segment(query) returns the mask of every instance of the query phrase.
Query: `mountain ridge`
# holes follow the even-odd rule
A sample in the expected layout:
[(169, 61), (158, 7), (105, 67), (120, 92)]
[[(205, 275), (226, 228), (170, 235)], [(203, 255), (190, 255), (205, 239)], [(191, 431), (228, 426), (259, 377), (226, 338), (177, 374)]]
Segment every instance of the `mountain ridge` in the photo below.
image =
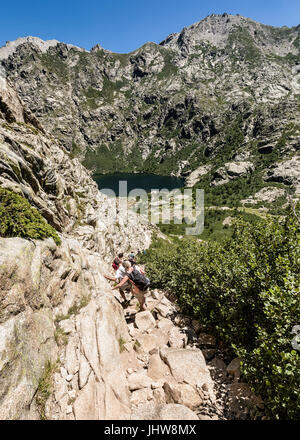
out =
[[(72, 156), (77, 157), (90, 169), (97, 173), (120, 171), (149, 172), (187, 177), (201, 166), (212, 165), (210, 173), (201, 177), (196, 183), (206, 185), (206, 189), (215, 186), (216, 182), (226, 185), (236, 179), (244, 181), (253, 175), (259, 190), (264, 184), (264, 176), (272, 174), (272, 166), (280, 168), (280, 161), (288, 161), (298, 156), (300, 119), (299, 114), (300, 82), (300, 27), (278, 28), (260, 24), (248, 18), (224, 14), (210, 16), (168, 37), (159, 44), (148, 43), (128, 54), (113, 53), (96, 44), (90, 52), (60, 43), (43, 51), (27, 42), (18, 46), (14, 53), (0, 62), (7, 76), (15, 85), (22, 99), (48, 130), (63, 143)], [(237, 175), (228, 175), (227, 163), (235, 162), (235, 156), (245, 157), (254, 165)], [(298, 181), (296, 177), (290, 187), (295, 189)], [(242, 194), (243, 199), (255, 194)]]
[[(48, 43), (52, 45), (61, 44), (67, 44), (67, 46), (72, 47), (83, 50), (87, 52), (91, 52), (95, 48), (98, 46), (107, 52), (123, 54), (124, 55), (132, 54), (146, 44), (151, 43), (158, 45), (163, 45), (168, 39), (169, 41), (171, 36), (173, 40), (174, 36), (179, 36), (183, 32), (188, 30), (193, 29), (201, 24), (206, 22), (215, 18), (219, 19), (224, 18), (231, 19), (231, 20), (235, 18), (238, 21), (243, 21), (254, 24), (258, 25), (263, 26), (270, 29), (293, 30), (299, 30), (300, 24), (293, 26), (275, 26), (259, 22), (248, 17), (243, 16), (239, 14), (230, 14), (226, 13), (220, 14), (212, 14), (207, 16), (200, 20), (182, 28), (181, 31), (171, 33), (160, 42), (147, 41), (141, 46), (129, 52), (114, 52), (108, 49), (103, 48), (98, 42), (89, 49), (83, 48), (71, 43), (65, 43), (61, 41), (54, 39), (44, 40), (38, 36), (29, 36), (19, 37), (15, 40), (7, 41), (5, 45), (0, 46), (0, 50), (8, 46), (12, 45), (16, 47), (21, 44), (29, 42), (39, 45), (39, 44)], [(1, 54), (0, 57), (1, 60)]]

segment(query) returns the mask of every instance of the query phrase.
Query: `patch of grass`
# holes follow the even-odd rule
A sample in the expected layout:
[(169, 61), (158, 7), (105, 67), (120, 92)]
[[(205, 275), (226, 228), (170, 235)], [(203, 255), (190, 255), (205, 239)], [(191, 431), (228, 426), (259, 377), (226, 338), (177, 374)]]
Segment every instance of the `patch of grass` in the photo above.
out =
[(105, 77), (103, 79), (103, 85), (102, 89), (99, 93), (99, 97), (103, 98), (107, 103), (112, 103), (114, 98), (115, 93), (121, 92), (120, 91), (120, 89), (128, 84), (128, 80), (125, 79), (116, 81), (114, 82)]
[(298, 35), (294, 41), (293, 40), (293, 44), (296, 48), (300, 49), (300, 36), (298, 33)]
[(123, 339), (121, 335), (119, 339), (119, 343), (120, 353), (122, 353), (125, 349), (124, 345), (126, 344), (126, 340)]
[(25, 127), (29, 129), (36, 135), (40, 134), (39, 130), (35, 128), (35, 127), (30, 124), (19, 122), (17, 122), (17, 125)]
[(73, 159), (79, 156), (81, 152), (81, 149), (80, 148), (73, 139), (72, 144), (72, 148), (70, 153), (69, 154), (71, 159)]
[(6, 129), (12, 131), (14, 130), (11, 126), (5, 123), (1, 123), (1, 126)]
[(141, 346), (140, 342), (137, 340), (136, 339), (133, 346), (134, 350), (139, 350), (137, 349), (141, 347)]
[(58, 346), (67, 345), (68, 340), (68, 336), (66, 332), (64, 332), (64, 330), (58, 326), (55, 331), (54, 336), (55, 336), (55, 340)]
[(79, 303), (75, 303), (74, 305), (69, 308), (68, 313), (69, 316), (74, 314), (75, 315), (79, 314), (81, 309), (87, 306), (89, 303), (91, 299), (91, 294), (89, 295), (84, 295), (81, 299)]
[[(258, 47), (256, 46), (252, 36), (247, 30), (247, 29), (241, 26), (235, 26), (234, 30), (229, 34), (227, 45), (226, 49), (228, 50), (231, 57), (235, 62), (238, 58), (243, 59), (247, 62), (251, 64), (255, 65), (259, 63), (261, 58), (261, 53)], [(233, 43), (237, 45), (237, 50), (238, 54), (236, 56), (232, 50)]]
[(178, 68), (173, 62), (173, 57), (169, 50), (165, 50), (164, 48), (160, 48), (161, 54), (163, 55), (164, 61), (164, 66), (162, 70), (162, 71), (157, 74), (157, 79), (160, 80), (167, 79), (172, 76), (176, 75), (178, 72)]
[(46, 419), (45, 409), (46, 403), (53, 391), (53, 374), (57, 371), (58, 367), (58, 362), (52, 364), (51, 361), (47, 361), (44, 367), (44, 372), (39, 382), (37, 391), (36, 396), (36, 402), (41, 419), (44, 420)]
[(55, 323), (59, 323), (61, 321), (69, 319), (71, 315), (69, 314), (65, 314), (67, 315), (57, 315), (55, 318)]
[(53, 227), (49, 225), (39, 212), (34, 208), (30, 204), (25, 198), (9, 190), (0, 187), (0, 236), (5, 237), (19, 237), (33, 239), (42, 239), (52, 237), (57, 245), (61, 244), (61, 240)]
[[(246, 209), (242, 210), (238, 208), (228, 210), (212, 209), (205, 209), (204, 222), (204, 230), (199, 236), (195, 237), (207, 241), (221, 242), (232, 237), (233, 230), (230, 225), (223, 225), (223, 221), (228, 217), (236, 218), (237, 217), (242, 218), (252, 224), (254, 224), (261, 219), (259, 213), (247, 212)], [(158, 224), (158, 226), (163, 233), (167, 235), (177, 236), (185, 236), (187, 227), (192, 227), (184, 222), (181, 224), (175, 224), (173, 221), (169, 224)]]
[(65, 82), (68, 80), (69, 76), (69, 70), (65, 62), (60, 58), (58, 54), (54, 53), (53, 54), (48, 51), (45, 53), (43, 53), (39, 55), (39, 57), (44, 68), (48, 70), (51, 73), (53, 73), (59, 77), (59, 79)]

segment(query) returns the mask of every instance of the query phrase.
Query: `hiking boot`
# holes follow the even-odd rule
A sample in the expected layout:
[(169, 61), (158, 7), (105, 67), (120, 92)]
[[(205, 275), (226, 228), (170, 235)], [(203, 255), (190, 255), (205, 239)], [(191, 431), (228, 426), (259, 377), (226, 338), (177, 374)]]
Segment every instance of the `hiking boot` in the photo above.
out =
[(126, 300), (127, 301), (123, 301), (122, 306), (123, 308), (127, 308), (130, 304), (130, 301)]

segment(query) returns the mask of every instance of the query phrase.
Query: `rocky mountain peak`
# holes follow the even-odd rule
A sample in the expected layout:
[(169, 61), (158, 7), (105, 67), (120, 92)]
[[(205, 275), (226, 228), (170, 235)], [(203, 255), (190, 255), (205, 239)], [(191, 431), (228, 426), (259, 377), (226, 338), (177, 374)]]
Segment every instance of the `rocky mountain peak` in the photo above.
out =
[(188, 52), (194, 52), (197, 47), (205, 42), (210, 44), (219, 49), (223, 49), (228, 46), (231, 47), (238, 43), (244, 43), (253, 44), (265, 53), (274, 53), (277, 55), (283, 56), (289, 53), (296, 53), (297, 39), (299, 36), (299, 31), (298, 27), (290, 28), (286, 26), (280, 28), (262, 24), (251, 19), (238, 15), (233, 15), (225, 13), (221, 15), (213, 14), (196, 23), (182, 29), (180, 33), (170, 35), (159, 44), (174, 49), (180, 49), (188, 47)]
[[(57, 40), (47, 40), (45, 41), (38, 37), (29, 36), (25, 37), (21, 37), (14, 41), (7, 41), (5, 46), (0, 47), (0, 60), (5, 60), (15, 53), (18, 47), (22, 45), (28, 45), (28, 44), (32, 45), (36, 48), (43, 53), (46, 53), (50, 47), (54, 47), (62, 43)], [(69, 48), (75, 47), (79, 50), (83, 50), (73, 45), (67, 44), (65, 45)]]

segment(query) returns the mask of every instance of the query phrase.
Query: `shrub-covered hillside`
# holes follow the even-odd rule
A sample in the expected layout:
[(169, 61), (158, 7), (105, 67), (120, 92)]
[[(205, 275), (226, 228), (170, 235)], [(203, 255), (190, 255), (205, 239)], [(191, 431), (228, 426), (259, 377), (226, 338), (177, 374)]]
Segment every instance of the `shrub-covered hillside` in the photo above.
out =
[(195, 317), (222, 341), (233, 348), (236, 353), (242, 360), (242, 372), (245, 378), (253, 387), (255, 392), (261, 395), (264, 400), (269, 417), (279, 419), (299, 419), (300, 415), (299, 399), (300, 395), (300, 362), (299, 351), (292, 347), (293, 327), (300, 324), (300, 277), (300, 225), (295, 213), (292, 211), (284, 220), (268, 218), (252, 224), (242, 219), (236, 220), (233, 226), (233, 234), (231, 238), (221, 243), (211, 242), (200, 242), (190, 239), (184, 239), (172, 244), (163, 240), (157, 240), (146, 255), (146, 266), (154, 286), (168, 290), (176, 294), (179, 302), (184, 309)]

